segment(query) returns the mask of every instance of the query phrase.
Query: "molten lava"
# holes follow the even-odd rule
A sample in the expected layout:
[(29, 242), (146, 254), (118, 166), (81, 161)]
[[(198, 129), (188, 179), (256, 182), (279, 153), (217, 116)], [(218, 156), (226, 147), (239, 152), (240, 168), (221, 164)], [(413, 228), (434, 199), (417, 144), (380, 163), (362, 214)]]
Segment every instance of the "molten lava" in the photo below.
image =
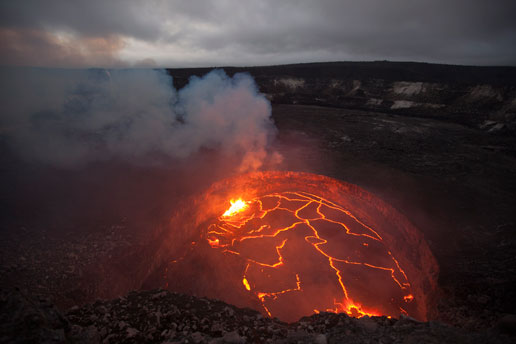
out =
[(232, 200), (230, 201), (231, 205), (227, 211), (223, 214), (222, 213), (222, 217), (227, 218), (231, 217), (238, 213), (243, 211), (247, 208), (247, 204), (241, 199), (239, 199), (235, 201)]
[(157, 272), (163, 286), (171, 290), (219, 299), (238, 306), (253, 308), (285, 321), (296, 321), (301, 317), (320, 312), (342, 312), (355, 317), (381, 315), (397, 317), (403, 314), (422, 320), (432, 316), (435, 303), (438, 267), (422, 235), (406, 218), (390, 206), (359, 187), (327, 177), (306, 173), (284, 172), (261, 172), (238, 176), (216, 183), (204, 193), (184, 206), (171, 221), (165, 236), (159, 239), (161, 247), (155, 256), (163, 260), (162, 270)]
[[(208, 227), (206, 239), (213, 248), (220, 249), (225, 254), (240, 255), (247, 262), (241, 278), (243, 287), (257, 297), (268, 315), (275, 316), (292, 301), (312, 312), (345, 312), (351, 316), (408, 314), (405, 309), (414, 299), (407, 276), (390, 250), (386, 247), (377, 231), (362, 222), (348, 210), (328, 200), (313, 194), (300, 191), (268, 194), (245, 202), (241, 199), (231, 202), (230, 208)], [(368, 295), (363, 289), (371, 282), (380, 285), (383, 290), (388, 290), (387, 298), (383, 295)]]

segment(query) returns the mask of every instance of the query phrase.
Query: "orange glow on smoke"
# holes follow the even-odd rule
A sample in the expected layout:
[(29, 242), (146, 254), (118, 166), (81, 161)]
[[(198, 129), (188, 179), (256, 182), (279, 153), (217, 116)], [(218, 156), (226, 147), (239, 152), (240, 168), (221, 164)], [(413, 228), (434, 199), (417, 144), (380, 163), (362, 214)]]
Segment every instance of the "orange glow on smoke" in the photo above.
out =
[[(390, 317), (404, 314), (414, 299), (406, 273), (384, 242), (380, 234), (348, 210), (329, 200), (310, 193), (298, 191), (273, 193), (248, 200), (239, 199), (230, 201), (231, 206), (207, 228), (206, 239), (211, 247), (225, 254), (241, 256), (246, 264), (241, 276), (243, 289), (259, 300), (264, 311), (270, 316), (276, 316), (287, 307), (297, 306), (309, 312), (342, 312), (354, 317), (386, 315)], [(374, 292), (367, 292), (371, 287)]]

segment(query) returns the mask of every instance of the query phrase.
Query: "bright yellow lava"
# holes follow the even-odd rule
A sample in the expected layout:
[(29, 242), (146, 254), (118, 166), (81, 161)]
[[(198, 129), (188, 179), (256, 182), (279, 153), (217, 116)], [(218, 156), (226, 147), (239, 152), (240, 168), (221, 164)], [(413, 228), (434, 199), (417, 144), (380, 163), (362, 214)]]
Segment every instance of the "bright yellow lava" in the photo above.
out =
[(250, 285), (246, 278), (244, 277), (242, 281), (245, 287), (249, 292), (251, 289)]
[(230, 201), (231, 205), (229, 209), (221, 216), (225, 217), (230, 217), (238, 213), (243, 211), (248, 207), (247, 203), (242, 200), (243, 199), (239, 199), (235, 201), (232, 200)]

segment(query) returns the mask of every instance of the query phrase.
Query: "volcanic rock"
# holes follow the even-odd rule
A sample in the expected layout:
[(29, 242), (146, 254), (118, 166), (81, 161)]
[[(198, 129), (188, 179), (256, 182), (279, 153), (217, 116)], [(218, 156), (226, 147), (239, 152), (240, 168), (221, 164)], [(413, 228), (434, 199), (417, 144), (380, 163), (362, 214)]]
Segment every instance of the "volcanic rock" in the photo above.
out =
[[(351, 318), (345, 314), (323, 313), (310, 316), (290, 324), (269, 318), (264, 318), (256, 311), (238, 308), (219, 301), (195, 297), (159, 290), (132, 292), (125, 297), (72, 308), (63, 316), (49, 301), (36, 301), (24, 296), (18, 289), (2, 294), (1, 312), (2, 316), (1, 341), (18, 343), (27, 342), (50, 343), (56, 342), (93, 343), (254, 343), (260, 342), (289, 343), (475, 343), (511, 343), (514, 338), (502, 333), (490, 331), (476, 332), (467, 331), (437, 322), (419, 322), (407, 317), (396, 319), (377, 317)], [(502, 332), (514, 327), (514, 316), (508, 316), (501, 321)], [(161, 314), (159, 322), (156, 313)], [(143, 311), (144, 304), (148, 311)], [(14, 315), (8, 319), (7, 314)]]
[(70, 328), (67, 320), (48, 299), (34, 299), (26, 295), (16, 288), (10, 292), (2, 291), (0, 295), (0, 342), (23, 343), (27, 342), (42, 343), (60, 343), (65, 341), (65, 332), (69, 332)]

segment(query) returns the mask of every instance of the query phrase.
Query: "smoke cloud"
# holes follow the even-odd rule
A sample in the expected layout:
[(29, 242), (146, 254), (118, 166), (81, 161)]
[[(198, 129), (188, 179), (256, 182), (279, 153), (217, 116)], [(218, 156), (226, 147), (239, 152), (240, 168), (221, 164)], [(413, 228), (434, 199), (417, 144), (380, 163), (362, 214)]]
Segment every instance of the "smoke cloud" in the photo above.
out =
[(163, 70), (105, 70), (101, 69), (81, 70), (70, 70), (27, 68), (8, 68), (0, 70), (1, 76), (3, 113), (0, 119), (0, 136), (4, 137), (13, 149), (27, 160), (47, 163), (61, 167), (75, 167), (97, 161), (119, 159), (137, 164), (156, 164), (168, 159), (179, 159), (188, 157), (204, 148), (218, 150), (241, 159), (240, 171), (259, 169), (267, 155), (267, 145), (276, 133), (271, 117), (271, 105), (259, 91), (250, 74), (239, 74), (229, 77), (221, 70), (215, 70), (202, 77), (192, 77), (188, 85), (178, 91), (173, 86), (171, 77)]

